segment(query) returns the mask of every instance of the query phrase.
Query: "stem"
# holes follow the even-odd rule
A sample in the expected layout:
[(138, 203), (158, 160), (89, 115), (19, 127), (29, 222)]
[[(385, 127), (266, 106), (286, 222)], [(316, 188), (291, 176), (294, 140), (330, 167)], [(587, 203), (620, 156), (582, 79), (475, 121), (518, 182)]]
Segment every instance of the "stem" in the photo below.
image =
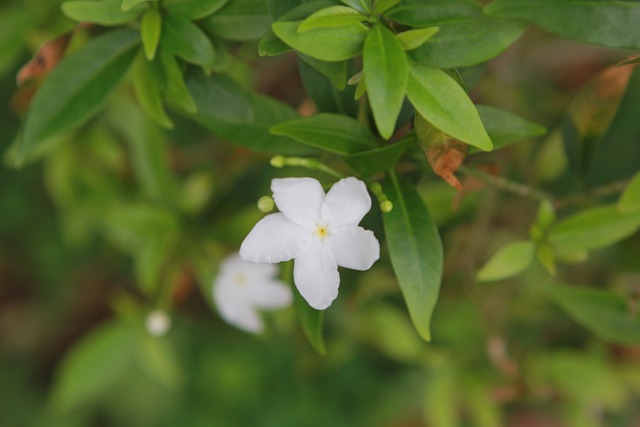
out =
[(554, 203), (555, 209), (563, 208), (570, 205), (579, 204), (590, 201), (594, 198), (603, 197), (619, 193), (625, 189), (629, 183), (629, 180), (624, 180), (596, 187), (583, 193), (575, 194), (556, 199)]
[(461, 165), (458, 169), (458, 171), (478, 179), (496, 188), (524, 197), (540, 201), (552, 199), (554, 198), (551, 194), (535, 189), (527, 185), (519, 183), (500, 177), (494, 176), (482, 171)]

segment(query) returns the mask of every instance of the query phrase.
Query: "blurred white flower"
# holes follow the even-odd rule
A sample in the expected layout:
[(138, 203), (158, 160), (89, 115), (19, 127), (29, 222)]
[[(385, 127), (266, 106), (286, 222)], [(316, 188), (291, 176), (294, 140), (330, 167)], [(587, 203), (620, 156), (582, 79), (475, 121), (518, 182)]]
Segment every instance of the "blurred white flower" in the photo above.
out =
[(159, 310), (153, 310), (147, 314), (145, 321), (145, 325), (147, 330), (150, 335), (157, 337), (163, 336), (167, 333), (171, 326), (171, 320), (165, 311)]
[(263, 330), (263, 322), (257, 310), (275, 310), (289, 306), (292, 301), (292, 291), (288, 285), (276, 279), (278, 269), (275, 265), (263, 264), (255, 264), (244, 261), (236, 254), (226, 258), (221, 264), (220, 269), (213, 286), (213, 296), (214, 302), (222, 318), (229, 323), (248, 332), (259, 333)]
[(326, 194), (317, 180), (310, 178), (296, 178), (274, 179), (271, 186), (275, 203), (281, 212), (268, 215), (257, 223), (243, 242), (240, 249), (240, 255), (244, 260), (256, 263), (276, 263), (294, 259), (294, 281), (300, 293), (314, 309), (328, 308), (337, 296), (340, 279), (337, 266), (358, 270), (368, 270), (379, 257), (379, 243), (372, 232), (359, 227), (359, 223), (371, 207), (371, 200), (363, 181), (350, 177), (338, 181)]

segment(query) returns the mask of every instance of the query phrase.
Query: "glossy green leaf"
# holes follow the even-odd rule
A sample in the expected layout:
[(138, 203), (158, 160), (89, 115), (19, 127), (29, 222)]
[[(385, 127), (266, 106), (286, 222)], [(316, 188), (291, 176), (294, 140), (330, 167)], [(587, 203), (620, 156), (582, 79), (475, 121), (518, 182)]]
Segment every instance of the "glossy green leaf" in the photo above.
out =
[(181, 13), (193, 20), (201, 19), (213, 14), (219, 10), (228, 3), (229, 0), (163, 0), (162, 5), (171, 13)]
[(70, 19), (80, 22), (91, 22), (107, 26), (123, 24), (135, 18), (143, 12), (149, 6), (145, 3), (136, 5), (125, 12), (121, 8), (121, 0), (81, 0), (79, 1), (67, 1), (61, 5), (62, 12)]
[(396, 121), (402, 107), (408, 76), (407, 58), (401, 44), (392, 32), (381, 24), (377, 24), (372, 28), (367, 37), (363, 48), (363, 74), (366, 79), (369, 100), (374, 119), (381, 136), (386, 139), (390, 138), (394, 132)]
[(374, 3), (374, 14), (382, 14), (402, 1), (403, 0), (375, 0)]
[(281, 40), (274, 32), (270, 27), (264, 34), (261, 38), (259, 44), (258, 48), (258, 52), (260, 56), (275, 56), (288, 51), (292, 50), (292, 48)]
[[(282, 22), (293, 21), (300, 21), (317, 11), (332, 5), (332, 3), (323, 1), (315, 1), (310, 3), (296, 4), (293, 6), (280, 6), (284, 9), (273, 16)], [(264, 34), (260, 40), (258, 51), (261, 56), (273, 56), (291, 50), (291, 47), (282, 41), (274, 32), (270, 27)], [(277, 6), (270, 6), (271, 11)]]
[[(494, 149), (502, 148), (510, 144), (542, 136), (546, 133), (546, 128), (542, 126), (527, 120), (515, 114), (492, 106), (484, 105), (476, 105), (480, 118), (490, 138), (494, 145)], [(471, 152), (480, 151), (472, 146)]]
[(225, 75), (216, 75), (209, 77), (200, 72), (194, 71), (189, 73), (186, 80), (189, 91), (198, 108), (198, 112), (202, 115), (204, 119), (209, 119), (213, 121), (219, 120), (223, 122), (237, 124), (251, 124), (254, 118), (254, 114), (248, 94), (234, 81)]
[(535, 244), (531, 241), (520, 241), (507, 244), (497, 251), (485, 265), (480, 270), (477, 274), (477, 280), (482, 282), (502, 280), (519, 274), (528, 268), (533, 261)]
[(424, 44), (428, 40), (432, 37), (439, 31), (439, 27), (428, 27), (426, 28), (409, 30), (399, 33), (396, 35), (405, 50), (409, 51), (417, 48)]
[(421, 337), (428, 341), (431, 339), (430, 322), (438, 297), (442, 277), (443, 255), (442, 245), (438, 231), (417, 191), (411, 184), (399, 178), (392, 172), (383, 184), (384, 193), (393, 204), (393, 210), (383, 214), (383, 221), (391, 262), (414, 325)]
[(207, 65), (212, 63), (215, 59), (216, 54), (213, 45), (205, 33), (186, 16), (179, 14), (166, 14), (164, 20), (162, 30), (161, 44), (163, 48), (168, 50), (188, 62), (197, 65)]
[(323, 61), (301, 54), (300, 58), (322, 74), (331, 81), (335, 88), (341, 91), (345, 89), (347, 84), (347, 73), (348, 65), (346, 61), (341, 61), (333, 62)]
[(618, 204), (618, 208), (621, 212), (628, 213), (633, 213), (640, 212), (640, 172), (637, 172), (631, 180), (620, 197)]
[(157, 80), (153, 77), (150, 65), (146, 59), (139, 55), (134, 64), (133, 71), (133, 85), (136, 96), (140, 104), (147, 114), (161, 126), (167, 128), (172, 128), (173, 124), (165, 112), (159, 85)]
[(413, 27), (424, 27), (442, 24), (446, 22), (459, 21), (474, 18), (482, 15), (482, 8), (480, 4), (473, 0), (403, 0), (384, 14), (385, 18), (393, 20), (405, 25)]
[(249, 148), (255, 151), (282, 154), (305, 154), (312, 151), (304, 146), (287, 138), (277, 136), (270, 134), (269, 129), (276, 124), (294, 119), (298, 116), (292, 108), (283, 103), (265, 96), (247, 93), (229, 78), (222, 75), (207, 77), (200, 72), (189, 72), (186, 77), (186, 82), (192, 97), (197, 107), (197, 113), (188, 117), (193, 120), (232, 143)]
[(360, 152), (350, 155), (346, 160), (354, 169), (363, 174), (368, 175), (385, 171), (394, 167), (405, 151), (416, 144), (415, 136), (410, 136), (399, 141), (388, 145), (384, 147)]
[(162, 17), (158, 8), (152, 7), (147, 10), (142, 17), (140, 25), (140, 33), (146, 57), (149, 61), (154, 59), (162, 31)]
[(640, 318), (630, 312), (628, 303), (622, 296), (609, 291), (582, 287), (569, 286), (556, 283), (545, 287), (549, 297), (577, 322), (590, 330), (603, 340), (628, 345), (640, 345)]
[[(358, 103), (353, 99), (355, 90), (352, 86), (348, 86), (341, 90), (336, 89), (338, 84), (343, 84), (342, 78), (346, 76), (349, 69), (353, 67), (345, 61), (333, 62), (327, 62), (308, 57), (305, 55), (299, 55), (298, 65), (300, 74), (305, 88), (309, 96), (316, 105), (319, 112), (337, 113), (348, 116), (355, 117), (358, 111)], [(328, 75), (332, 75), (333, 81), (329, 79)], [(325, 72), (318, 71), (318, 68), (322, 68)]]
[(299, 119), (279, 124), (271, 128), (271, 133), (276, 135), (289, 137), (301, 143), (340, 155), (347, 155), (376, 146), (378, 142), (374, 135), (365, 127), (355, 119), (337, 114), (321, 113), (314, 116)]
[(549, 233), (549, 240), (555, 246), (564, 250), (583, 249), (594, 249), (609, 246), (632, 235), (640, 229), (640, 212), (630, 213), (621, 213), (614, 204), (595, 207), (582, 211), (559, 222)]
[(359, 23), (367, 20), (367, 17), (362, 14), (358, 11), (350, 7), (344, 6), (332, 6), (320, 10), (314, 13), (301, 22), (298, 28), (299, 33), (305, 32), (311, 30), (311, 29), (337, 27), (346, 25)]
[(63, 59), (49, 75), (34, 96), (24, 124), (22, 139), (16, 153), (18, 162), (22, 162), (34, 147), (49, 137), (72, 128), (82, 123), (96, 113), (101, 107), (127, 71), (135, 55), (139, 42), (139, 33), (126, 29), (120, 29), (105, 34), (92, 40), (72, 54)]
[(567, 38), (589, 43), (621, 48), (640, 48), (640, 34), (637, 30), (640, 19), (640, 3), (634, 0), (588, 0), (497, 0), (485, 7), (485, 12), (491, 15), (527, 20), (552, 33)]
[(125, 12), (126, 12), (135, 7), (144, 3), (148, 3), (152, 1), (157, 1), (155, 0), (122, 0), (121, 3), (121, 10)]
[(272, 29), (276, 35), (288, 45), (306, 55), (325, 61), (340, 61), (348, 59), (361, 54), (363, 44), (368, 31), (364, 25), (358, 23), (339, 27), (327, 28), (319, 28), (302, 33), (298, 33), (299, 21), (292, 22), (277, 22), (272, 25)]
[(468, 67), (485, 62), (495, 57), (516, 41), (523, 34), (528, 24), (524, 21), (499, 18), (491, 16), (480, 16), (473, 19), (455, 22), (439, 23), (440, 31), (426, 43), (412, 53), (412, 57), (419, 62), (439, 68), (445, 68)]
[(246, 40), (258, 39), (267, 31), (272, 20), (264, 0), (233, 0), (228, 3), (221, 9), (214, 14), (200, 21), (203, 29), (209, 34), (228, 40), (237, 40), (241, 41)]
[[(119, 381), (123, 379), (133, 360), (133, 347), (135, 343), (135, 332), (129, 325), (121, 323), (107, 323), (91, 332), (80, 340), (66, 355), (57, 373), (52, 393), (52, 407), (55, 413), (64, 414), (80, 408), (84, 405), (100, 397), (117, 385)], [(101, 366), (109, 369), (96, 369)]]
[(371, 10), (371, 0), (340, 0), (342, 3), (355, 9), (358, 10), (363, 13), (368, 14)]
[(323, 355), (326, 353), (326, 349), (323, 334), (324, 316), (324, 312), (311, 308), (295, 288), (294, 293), (294, 308), (306, 337), (311, 345), (319, 354)]
[(184, 81), (184, 77), (177, 60), (173, 54), (161, 50), (160, 55), (160, 61), (162, 66), (164, 78), (164, 93), (168, 103), (193, 114), (197, 111), (197, 107)]
[(453, 78), (441, 70), (410, 61), (410, 73), (407, 88), (407, 95), (417, 112), (434, 126), (443, 132), (457, 139), (486, 151), (492, 150), (493, 145), (484, 127), (477, 110), (467, 94)]

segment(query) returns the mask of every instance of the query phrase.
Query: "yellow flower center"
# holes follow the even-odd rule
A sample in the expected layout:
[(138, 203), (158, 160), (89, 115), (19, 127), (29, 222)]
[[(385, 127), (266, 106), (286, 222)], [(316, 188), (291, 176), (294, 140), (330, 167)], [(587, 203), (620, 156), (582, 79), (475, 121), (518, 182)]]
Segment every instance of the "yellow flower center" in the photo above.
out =
[(329, 235), (329, 231), (327, 226), (323, 225), (317, 225), (316, 229), (314, 233), (317, 236), (321, 239), (322, 239)]

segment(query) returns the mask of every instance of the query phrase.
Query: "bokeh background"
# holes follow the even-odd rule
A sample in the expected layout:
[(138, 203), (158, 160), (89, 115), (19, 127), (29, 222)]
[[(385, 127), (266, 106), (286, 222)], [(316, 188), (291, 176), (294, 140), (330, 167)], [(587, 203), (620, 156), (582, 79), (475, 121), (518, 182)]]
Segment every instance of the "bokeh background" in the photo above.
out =
[[(440, 227), (445, 249), (444, 282), (433, 325), (433, 342), (423, 343), (412, 328), (385, 251), (373, 269), (364, 273), (341, 270), (341, 296), (325, 314), (326, 355), (319, 355), (306, 340), (292, 308), (265, 316), (269, 331), (259, 336), (248, 335), (221, 321), (211, 303), (211, 284), (220, 259), (236, 250), (249, 229), (263, 215), (255, 206), (274, 176), (315, 176), (327, 181), (327, 176), (295, 168), (277, 170), (268, 165), (270, 156), (232, 145), (182, 117), (172, 117), (177, 125), (172, 131), (158, 131), (135, 103), (130, 86), (124, 85), (102, 113), (78, 131), (50, 142), (23, 169), (12, 169), (9, 154), (24, 112), (14, 78), (41, 44), (73, 26), (59, 11), (59, 2), (47, 0), (4, 1), (0, 5), (0, 150), (5, 154), (0, 176), (0, 427), (163, 426), (337, 426), (431, 427), (464, 426), (640, 426), (640, 348), (605, 343), (572, 320), (541, 293), (540, 284), (550, 281), (542, 266), (534, 266), (514, 279), (481, 285), (474, 278), (480, 266), (506, 242), (525, 238), (536, 214), (537, 202), (500, 191), (478, 180), (466, 179), (464, 193), (458, 194), (435, 176), (417, 155), (400, 164), (400, 170), (412, 177)], [(581, 190), (565, 153), (559, 131), (568, 103), (598, 72), (625, 59), (630, 52), (586, 46), (556, 38), (532, 27), (508, 50), (490, 63), (461, 71), (475, 101), (512, 111), (549, 128), (545, 137), (516, 144), (495, 153), (470, 156), (466, 163), (559, 195)], [(640, 76), (634, 72), (614, 122), (595, 155), (586, 183), (595, 187), (628, 178), (640, 168)], [(293, 53), (273, 58), (258, 58), (256, 41), (230, 45), (233, 79), (308, 113), (316, 108), (306, 95)], [(574, 283), (611, 288), (640, 297), (640, 236), (636, 235), (619, 244), (593, 253), (588, 261), (562, 268), (559, 274)], [(172, 326), (166, 335), (154, 338), (145, 328), (145, 317), (156, 308), (169, 314)], [(384, 241), (379, 212), (374, 209), (364, 223)], [(154, 140), (152, 151), (141, 148), (140, 139)], [(145, 178), (148, 171), (162, 177), (160, 183)]]

